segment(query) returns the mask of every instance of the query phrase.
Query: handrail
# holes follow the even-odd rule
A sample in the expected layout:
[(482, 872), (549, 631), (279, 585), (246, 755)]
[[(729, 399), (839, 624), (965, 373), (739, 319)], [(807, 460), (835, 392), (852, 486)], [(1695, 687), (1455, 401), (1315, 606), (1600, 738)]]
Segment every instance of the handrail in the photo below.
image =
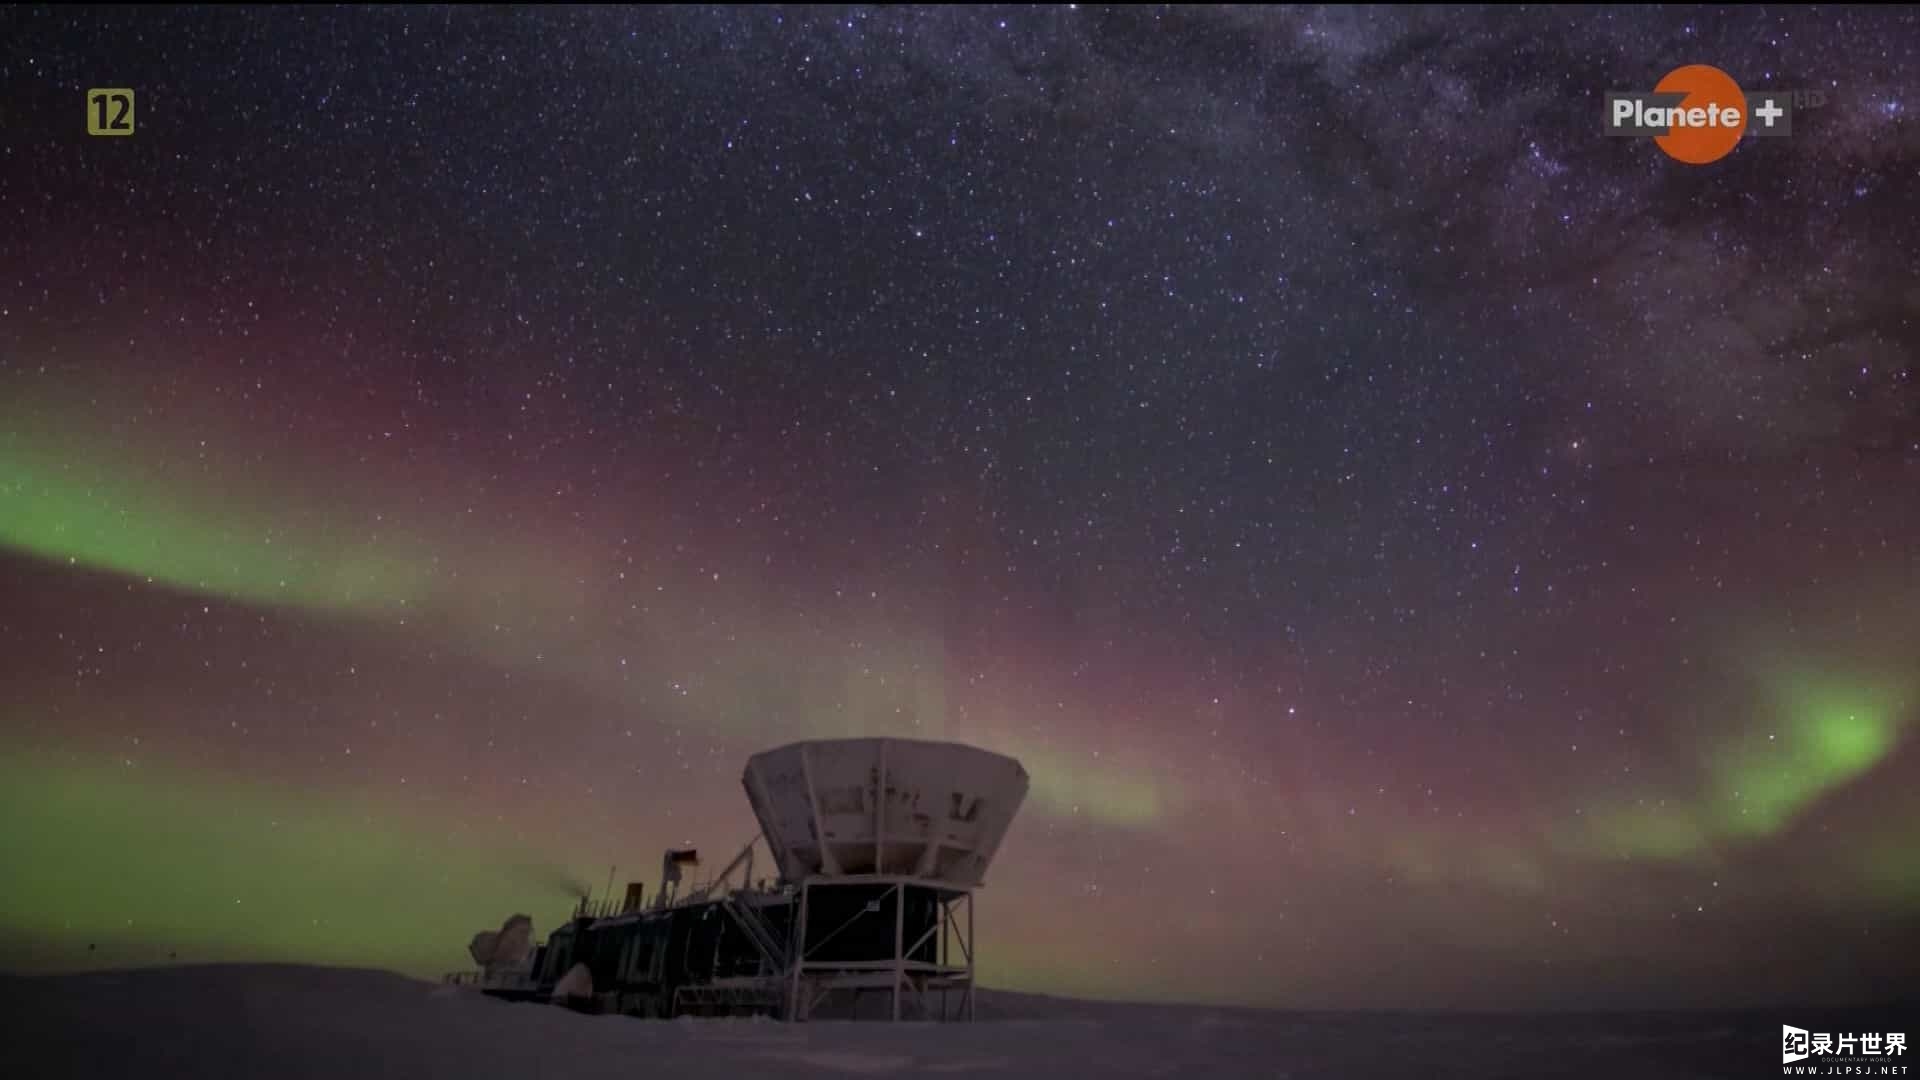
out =
[(785, 951), (759, 914), (731, 894), (722, 901), (722, 906), (736, 922), (753, 943), (774, 973), (784, 972), (788, 966)]

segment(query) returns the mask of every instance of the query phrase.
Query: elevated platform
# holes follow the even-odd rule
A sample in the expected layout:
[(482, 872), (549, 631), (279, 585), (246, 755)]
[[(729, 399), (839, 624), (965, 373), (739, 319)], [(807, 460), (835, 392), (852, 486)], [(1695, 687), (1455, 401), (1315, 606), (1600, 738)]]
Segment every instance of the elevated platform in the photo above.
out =
[[(973, 889), (946, 881), (905, 875), (817, 875), (800, 882), (796, 939), (789, 954), (785, 1013), (789, 1020), (805, 1020), (823, 1008), (842, 1008), (858, 1014), (864, 995), (876, 990), (885, 996), (890, 1018), (956, 1019), (973, 1019), (974, 1005)], [(958, 994), (958, 1015), (949, 1015), (949, 997)]]

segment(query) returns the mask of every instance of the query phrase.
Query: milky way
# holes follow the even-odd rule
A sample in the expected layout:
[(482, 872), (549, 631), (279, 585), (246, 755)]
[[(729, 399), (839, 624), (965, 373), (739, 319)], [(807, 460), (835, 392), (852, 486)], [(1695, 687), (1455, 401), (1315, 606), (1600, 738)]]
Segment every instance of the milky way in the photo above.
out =
[[(18, 968), (261, 957), (453, 971), (472, 932), (523, 909), (547, 930), (584, 888), (653, 875), (668, 844), (727, 856), (755, 832), (738, 777), (748, 753), (796, 739), (861, 733), (962, 740), (1022, 758), (1034, 789), (980, 896), (984, 978), (1029, 990), (1270, 1004), (1409, 1007), (1847, 1002), (1888, 994), (1919, 947), (1920, 295), (1920, 17), (1891, 10), (1099, 9), (43, 10), (0, 14), (0, 856), (0, 959)], [(1751, 139), (1706, 167), (1601, 132), (1603, 95), (1713, 63), (1745, 87), (1819, 90), (1786, 139)], [(134, 88), (136, 134), (89, 137), (87, 88)]]

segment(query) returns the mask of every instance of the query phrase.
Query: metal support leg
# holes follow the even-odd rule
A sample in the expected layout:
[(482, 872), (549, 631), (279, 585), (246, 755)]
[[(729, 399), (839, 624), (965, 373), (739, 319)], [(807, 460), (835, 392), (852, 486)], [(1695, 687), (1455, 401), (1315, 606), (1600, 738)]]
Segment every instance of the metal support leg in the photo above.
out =
[(902, 883), (895, 886), (895, 897), (896, 919), (893, 963), (892, 1018), (895, 1022), (900, 1019), (900, 1002), (902, 983), (905, 976), (904, 967), (904, 911), (907, 892), (906, 886)]
[(806, 1019), (801, 997), (801, 976), (804, 968), (807, 948), (806, 937), (810, 888), (808, 883), (802, 882), (798, 916), (795, 924), (790, 962), (791, 975), (788, 996), (787, 1019), (790, 1023)]
[(971, 1023), (975, 1018), (975, 950), (973, 930), (974, 920), (974, 901), (972, 893), (967, 893), (967, 914), (966, 943), (965, 949), (967, 954), (967, 985), (965, 1001), (966, 1019)]

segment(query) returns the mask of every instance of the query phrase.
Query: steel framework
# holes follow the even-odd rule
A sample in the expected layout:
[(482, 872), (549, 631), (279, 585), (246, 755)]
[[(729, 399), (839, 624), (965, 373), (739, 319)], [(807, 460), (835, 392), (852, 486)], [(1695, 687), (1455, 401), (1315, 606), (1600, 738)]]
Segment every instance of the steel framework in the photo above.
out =
[[(683, 988), (676, 996), (676, 1011), (727, 1013), (750, 1003), (777, 1003), (777, 1014), (787, 1021), (804, 1021), (824, 1006), (844, 1006), (857, 1015), (864, 996), (877, 992), (884, 995), (890, 1019), (974, 1020), (975, 941), (973, 887), (948, 881), (901, 874), (816, 874), (782, 888), (791, 906), (784, 935), (767, 922), (762, 905), (750, 899), (772, 895), (752, 888), (732, 888), (734, 873), (753, 866), (752, 849), (763, 838), (755, 836), (717, 876), (689, 890), (685, 903), (720, 898), (723, 908), (752, 942), (761, 958), (762, 976), (731, 979), (710, 988)], [(821, 950), (847, 931), (865, 932), (869, 941), (877, 928), (892, 943), (887, 955), (850, 959), (821, 956)], [(841, 889), (871, 894), (880, 889), (836, 925), (814, 929), (815, 896)], [(936, 905), (935, 923), (908, 939), (907, 890), (922, 890)], [(934, 959), (915, 959), (932, 942)], [(891, 922), (891, 935), (870, 921)]]
[[(787, 957), (784, 1019), (804, 1022), (819, 1008), (839, 1000), (857, 1016), (863, 995), (877, 990), (885, 995), (891, 1020), (903, 1019), (903, 1005), (914, 1005), (918, 1019), (973, 1020), (975, 1010), (974, 977), (975, 963), (973, 889), (948, 882), (903, 875), (812, 876), (801, 882)], [(818, 951), (860, 920), (892, 919), (893, 945), (891, 957), (859, 960), (819, 958)], [(808, 939), (814, 893), (828, 890), (885, 885), (884, 891), (838, 925)], [(938, 911), (936, 923), (910, 942), (906, 936), (906, 897), (908, 889), (923, 889), (934, 898)], [(937, 940), (933, 961), (912, 958), (928, 944)], [(950, 1008), (953, 993), (959, 993), (958, 1012)]]

